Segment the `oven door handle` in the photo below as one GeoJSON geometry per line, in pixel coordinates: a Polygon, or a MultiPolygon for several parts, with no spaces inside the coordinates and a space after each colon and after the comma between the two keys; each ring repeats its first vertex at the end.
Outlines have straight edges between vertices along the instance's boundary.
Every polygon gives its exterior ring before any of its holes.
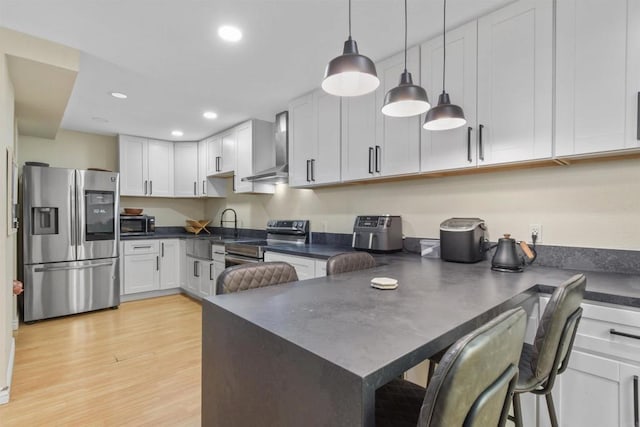
{"type": "Polygon", "coordinates": [[[235,256],[227,254],[225,257],[225,263],[240,264],[259,262],[263,261],[262,260],[257,258],[243,257],[235,256]]]}

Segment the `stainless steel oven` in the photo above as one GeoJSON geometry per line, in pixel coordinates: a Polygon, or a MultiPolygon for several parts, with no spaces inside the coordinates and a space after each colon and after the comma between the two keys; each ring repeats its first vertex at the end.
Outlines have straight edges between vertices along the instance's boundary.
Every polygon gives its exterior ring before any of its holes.
{"type": "Polygon", "coordinates": [[[310,233],[308,220],[269,220],[266,227],[267,235],[267,240],[227,243],[225,246],[226,252],[225,263],[225,267],[249,263],[262,262],[264,259],[264,251],[270,246],[278,244],[304,244],[309,242],[309,237],[310,233]]]}

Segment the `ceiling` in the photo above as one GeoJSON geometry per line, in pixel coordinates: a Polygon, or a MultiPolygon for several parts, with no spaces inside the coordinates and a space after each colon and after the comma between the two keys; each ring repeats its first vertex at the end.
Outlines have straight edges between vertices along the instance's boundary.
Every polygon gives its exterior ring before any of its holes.
{"type": "MultiPolygon", "coordinates": [[[[198,140],[250,118],[273,120],[276,113],[286,109],[288,100],[319,87],[327,60],[340,54],[347,32],[348,0],[208,0],[0,0],[0,25],[77,49],[81,52],[79,72],[61,124],[64,129],[103,134],[130,134],[169,140],[198,140]],[[218,26],[231,23],[240,27],[244,35],[238,44],[230,44],[219,39],[216,33],[218,26]],[[214,120],[203,119],[202,114],[206,110],[216,111],[218,118],[214,120]],[[129,97],[122,101],[109,95],[113,91],[126,93],[129,97]],[[185,134],[178,139],[170,134],[173,129],[181,129],[185,134]]],[[[353,0],[352,34],[361,52],[376,61],[403,50],[403,3],[399,0],[353,0]]],[[[409,44],[415,44],[438,34],[442,26],[442,2],[438,0],[408,0],[409,44]]],[[[497,8],[511,0],[449,0],[447,14],[448,26],[453,27],[497,8]]]]}

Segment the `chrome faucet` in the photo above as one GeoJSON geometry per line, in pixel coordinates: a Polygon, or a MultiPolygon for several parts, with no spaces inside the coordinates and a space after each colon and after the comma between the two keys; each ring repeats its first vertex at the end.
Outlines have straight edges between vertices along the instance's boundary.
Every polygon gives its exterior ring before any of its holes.
{"type": "Polygon", "coordinates": [[[221,216],[220,223],[220,227],[223,228],[223,224],[227,222],[231,222],[230,220],[226,221],[224,220],[224,216],[227,211],[229,211],[233,212],[234,218],[233,217],[234,229],[234,238],[238,238],[237,216],[237,214],[235,210],[231,208],[227,208],[222,211],[221,216]]]}

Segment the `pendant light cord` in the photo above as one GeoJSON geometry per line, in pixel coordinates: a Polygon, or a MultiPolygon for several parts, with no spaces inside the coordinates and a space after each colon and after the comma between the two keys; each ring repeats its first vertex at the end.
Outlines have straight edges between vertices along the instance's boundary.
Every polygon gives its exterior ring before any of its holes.
{"type": "Polygon", "coordinates": [[[446,0],[443,0],[443,93],[445,93],[445,81],[446,61],[446,0]]]}
{"type": "Polygon", "coordinates": [[[349,12],[348,17],[349,17],[348,21],[349,35],[349,40],[351,40],[351,0],[349,0],[349,12]]]}
{"type": "Polygon", "coordinates": [[[404,21],[405,26],[404,31],[404,71],[407,72],[407,20],[407,0],[405,0],[404,3],[404,21]]]}

